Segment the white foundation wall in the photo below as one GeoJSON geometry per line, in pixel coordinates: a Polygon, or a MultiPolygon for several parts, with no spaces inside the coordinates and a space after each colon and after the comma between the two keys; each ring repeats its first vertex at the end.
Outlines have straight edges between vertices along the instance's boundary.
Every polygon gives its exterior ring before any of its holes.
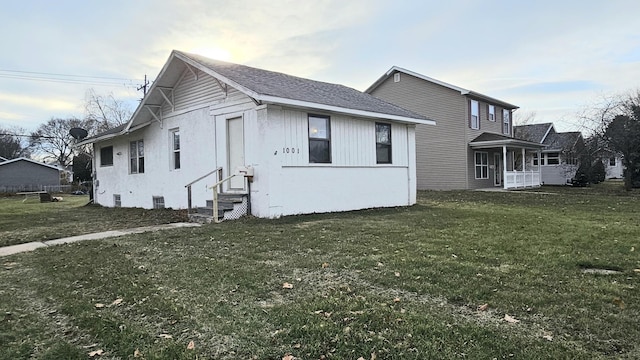
{"type": "Polygon", "coordinates": [[[415,141],[415,126],[388,122],[392,124],[392,164],[376,164],[375,123],[380,121],[358,118],[336,114],[325,114],[331,116],[331,138],[332,164],[313,164],[308,162],[308,112],[274,106],[258,109],[254,122],[248,142],[253,149],[249,164],[255,168],[254,181],[251,185],[252,215],[272,218],[286,215],[353,210],[367,208],[412,205],[416,202],[415,141]]]}
{"type": "MultiPolygon", "coordinates": [[[[164,196],[165,207],[178,209],[187,207],[187,191],[185,185],[217,167],[215,145],[216,127],[207,107],[163,119],[162,127],[156,122],[125,136],[118,137],[116,142],[103,142],[96,144],[96,172],[98,183],[94,190],[96,203],[105,206],[114,206],[114,194],[121,195],[121,206],[153,208],[153,196],[164,196]],[[129,142],[141,139],[144,141],[144,149],[145,173],[130,174],[129,155],[129,142]],[[180,157],[181,165],[180,169],[172,169],[172,143],[171,132],[175,129],[179,129],[181,142],[180,157]],[[100,147],[113,145],[113,166],[100,167],[100,147]]],[[[194,206],[203,206],[212,192],[206,188],[216,182],[214,176],[210,176],[192,186],[194,206]]]]}

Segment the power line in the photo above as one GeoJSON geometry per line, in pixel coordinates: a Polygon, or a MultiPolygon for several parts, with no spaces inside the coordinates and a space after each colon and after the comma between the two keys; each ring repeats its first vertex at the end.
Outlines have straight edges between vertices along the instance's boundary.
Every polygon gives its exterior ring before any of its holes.
{"type": "Polygon", "coordinates": [[[111,82],[107,82],[89,81],[78,79],[62,79],[48,78],[32,77],[22,76],[6,75],[0,74],[0,78],[14,79],[19,80],[26,80],[44,82],[64,83],[71,84],[89,85],[102,86],[129,86],[133,87],[136,85],[131,84],[111,82]]]}
{"type": "Polygon", "coordinates": [[[24,71],[14,70],[0,69],[0,72],[22,73],[27,74],[33,74],[42,75],[55,76],[76,77],[85,78],[108,79],[114,80],[137,81],[142,81],[142,79],[130,79],[111,77],[96,76],[78,75],[65,74],[53,73],[40,72],[24,71]]]}
{"type": "Polygon", "coordinates": [[[39,138],[54,139],[55,137],[48,136],[32,135],[16,134],[4,133],[0,133],[0,136],[11,136],[20,137],[39,138]]]}

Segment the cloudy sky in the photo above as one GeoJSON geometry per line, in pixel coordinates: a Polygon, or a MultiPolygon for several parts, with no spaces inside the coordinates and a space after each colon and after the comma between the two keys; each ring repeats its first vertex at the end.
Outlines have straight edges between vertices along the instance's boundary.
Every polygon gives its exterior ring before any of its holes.
{"type": "Polygon", "coordinates": [[[102,95],[111,94],[134,107],[143,93],[136,91],[146,73],[153,80],[173,49],[322,81],[339,83],[362,91],[394,65],[519,105],[521,116],[535,112],[535,122],[554,122],[558,130],[579,130],[576,115],[580,109],[605,95],[621,93],[640,87],[640,0],[545,0],[529,1],[507,0],[464,1],[342,0],[203,0],[15,1],[1,0],[0,25],[0,127],[20,126],[29,131],[53,117],[82,117],[86,94],[91,89],[102,95]]]}

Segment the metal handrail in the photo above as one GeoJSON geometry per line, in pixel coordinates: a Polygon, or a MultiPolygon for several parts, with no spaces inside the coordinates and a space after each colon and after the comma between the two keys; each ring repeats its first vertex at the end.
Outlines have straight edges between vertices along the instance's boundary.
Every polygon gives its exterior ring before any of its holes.
{"type": "Polygon", "coordinates": [[[222,167],[219,167],[214,170],[194,180],[186,185],[185,184],[185,188],[187,188],[188,202],[188,214],[191,214],[192,204],[192,185],[197,182],[209,176],[214,173],[218,172],[218,180],[220,181],[222,177],[222,167]]]}
{"type": "Polygon", "coordinates": [[[218,216],[218,187],[224,183],[225,182],[236,176],[238,176],[241,174],[232,174],[226,178],[218,181],[218,182],[208,188],[213,189],[213,206],[212,204],[213,210],[213,220],[216,224],[220,222],[218,216]]]}

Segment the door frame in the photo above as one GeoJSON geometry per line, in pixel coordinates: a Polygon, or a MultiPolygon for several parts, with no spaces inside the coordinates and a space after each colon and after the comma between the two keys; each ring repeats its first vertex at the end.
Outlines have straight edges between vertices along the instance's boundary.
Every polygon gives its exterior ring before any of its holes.
{"type": "Polygon", "coordinates": [[[502,154],[497,153],[493,153],[494,157],[494,186],[499,187],[497,186],[502,186],[503,180],[502,167],[502,154]]]}
{"type": "MultiPolygon", "coordinates": [[[[233,167],[237,166],[244,165],[246,157],[245,141],[244,136],[244,118],[242,114],[238,114],[240,115],[227,117],[225,120],[226,132],[226,154],[227,176],[231,176],[236,168],[232,168],[232,139],[234,143],[241,142],[240,148],[241,150],[241,164],[234,164],[233,167]],[[240,127],[238,134],[232,133],[230,123],[239,120],[240,127]]],[[[227,189],[231,191],[246,191],[245,182],[243,177],[235,177],[230,179],[226,185],[227,189]]]]}

